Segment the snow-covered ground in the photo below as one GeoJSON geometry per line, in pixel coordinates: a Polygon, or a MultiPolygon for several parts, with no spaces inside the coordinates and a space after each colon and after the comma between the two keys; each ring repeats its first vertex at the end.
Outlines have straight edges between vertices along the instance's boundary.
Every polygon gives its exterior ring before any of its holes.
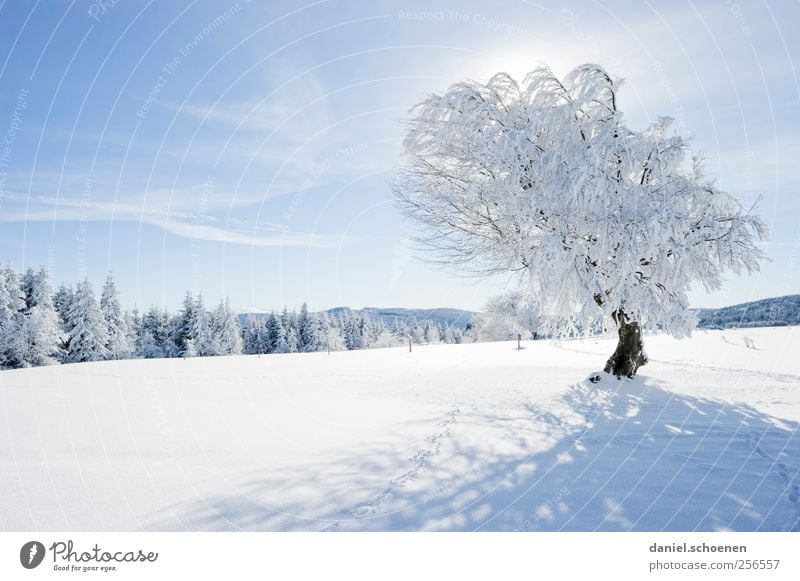
{"type": "Polygon", "coordinates": [[[613,350],[614,339],[527,342],[520,352],[514,343],[450,345],[349,352],[91,363],[0,372],[0,529],[13,530],[800,530],[800,368],[798,327],[699,332],[685,341],[650,335],[645,342],[651,360],[635,381],[587,380],[613,350]],[[745,348],[745,336],[753,339],[756,349],[745,348]]]}

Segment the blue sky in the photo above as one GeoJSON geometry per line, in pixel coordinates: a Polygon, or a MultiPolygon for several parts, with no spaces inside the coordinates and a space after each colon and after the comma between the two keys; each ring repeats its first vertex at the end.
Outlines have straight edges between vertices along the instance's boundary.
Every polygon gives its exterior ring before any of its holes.
{"type": "Polygon", "coordinates": [[[389,195],[392,170],[398,166],[403,117],[414,102],[463,78],[485,80],[501,69],[520,77],[543,62],[561,75],[582,62],[597,62],[625,81],[619,102],[631,127],[640,128],[660,115],[672,115],[707,158],[707,172],[749,204],[761,195],[761,214],[771,227],[767,264],[760,275],[730,280],[718,293],[693,292],[694,306],[717,306],[800,291],[800,114],[800,89],[795,62],[800,46],[792,24],[800,21],[800,5],[794,2],[561,2],[367,1],[269,2],[20,1],[0,2],[0,260],[22,268],[46,264],[56,282],[88,277],[98,285],[112,268],[128,305],[176,307],[186,289],[201,291],[212,302],[227,294],[236,306],[280,307],[308,301],[314,308],[380,306],[480,308],[486,298],[508,285],[504,277],[483,281],[462,278],[419,261],[408,241],[410,227],[399,215],[389,195]]]}

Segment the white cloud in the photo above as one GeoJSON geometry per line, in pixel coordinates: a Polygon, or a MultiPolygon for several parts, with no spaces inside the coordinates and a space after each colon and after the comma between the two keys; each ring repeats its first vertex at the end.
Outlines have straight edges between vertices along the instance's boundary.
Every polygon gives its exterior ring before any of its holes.
{"type": "Polygon", "coordinates": [[[203,201],[179,195],[168,197],[163,191],[156,194],[142,195],[115,202],[96,201],[89,197],[33,197],[29,200],[24,196],[9,194],[4,197],[4,202],[11,202],[14,207],[6,207],[0,217],[0,222],[113,221],[147,224],[159,227],[172,234],[186,238],[249,246],[273,247],[337,248],[352,242],[349,236],[294,231],[283,225],[272,223],[258,223],[235,219],[228,220],[223,226],[220,219],[206,212],[226,206],[249,205],[247,201],[231,201],[231,196],[218,194],[203,201]]]}

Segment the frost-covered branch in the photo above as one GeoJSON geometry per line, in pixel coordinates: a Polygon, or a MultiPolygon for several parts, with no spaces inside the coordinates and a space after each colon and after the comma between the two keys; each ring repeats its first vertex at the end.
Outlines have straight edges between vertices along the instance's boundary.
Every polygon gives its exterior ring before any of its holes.
{"type": "Polygon", "coordinates": [[[517,271],[548,332],[557,332],[569,328],[589,329],[619,313],[643,327],[664,329],[680,337],[691,329],[687,292],[697,282],[712,291],[720,286],[724,272],[740,273],[756,271],[765,255],[755,243],[766,238],[767,227],[755,214],[703,176],[701,159],[690,157],[687,139],[670,131],[671,119],[664,117],[640,132],[627,128],[617,102],[618,83],[598,65],[582,65],[560,80],[544,67],[531,72],[521,84],[502,72],[486,83],[458,82],[442,95],[431,95],[413,109],[404,145],[406,161],[395,182],[395,195],[402,209],[419,227],[417,239],[437,260],[474,275],[517,271]]]}

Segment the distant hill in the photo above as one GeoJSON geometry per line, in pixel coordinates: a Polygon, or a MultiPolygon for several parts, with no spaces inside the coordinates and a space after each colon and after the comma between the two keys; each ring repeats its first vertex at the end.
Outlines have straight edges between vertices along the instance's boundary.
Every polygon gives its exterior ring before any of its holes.
{"type": "Polygon", "coordinates": [[[800,295],[790,295],[781,297],[771,298],[715,309],[698,309],[698,328],[711,329],[722,329],[748,327],[763,327],[800,325],[800,295]]]}
{"type": "MultiPolygon", "coordinates": [[[[325,311],[332,316],[339,316],[347,312],[365,313],[374,319],[381,319],[390,327],[401,322],[424,322],[429,320],[437,324],[442,324],[463,329],[472,319],[476,312],[450,308],[416,309],[394,308],[381,308],[369,307],[362,309],[352,309],[348,307],[337,307],[325,311]]],[[[248,318],[265,318],[269,316],[269,312],[261,309],[247,308],[238,310],[240,323],[244,323],[248,318]]]]}
{"type": "MultiPolygon", "coordinates": [[[[771,298],[715,309],[696,309],[698,316],[698,329],[719,329],[800,325],[800,294],[771,298]]],[[[449,308],[419,309],[369,307],[362,309],[351,309],[347,307],[336,307],[327,311],[330,315],[338,316],[346,312],[365,312],[373,318],[381,318],[389,327],[398,322],[423,322],[429,320],[439,324],[444,324],[454,327],[464,328],[477,313],[471,311],[449,308]]],[[[270,313],[256,309],[247,309],[240,313],[240,321],[244,322],[249,317],[266,317],[270,313]]]]}
{"type": "Polygon", "coordinates": [[[420,322],[429,320],[438,324],[445,324],[449,326],[464,328],[472,319],[476,313],[459,309],[447,308],[419,309],[391,308],[379,308],[369,307],[362,309],[351,309],[347,307],[337,307],[326,311],[330,314],[336,316],[349,311],[364,312],[373,318],[380,318],[390,326],[397,322],[410,322],[415,321],[420,322]]]}

